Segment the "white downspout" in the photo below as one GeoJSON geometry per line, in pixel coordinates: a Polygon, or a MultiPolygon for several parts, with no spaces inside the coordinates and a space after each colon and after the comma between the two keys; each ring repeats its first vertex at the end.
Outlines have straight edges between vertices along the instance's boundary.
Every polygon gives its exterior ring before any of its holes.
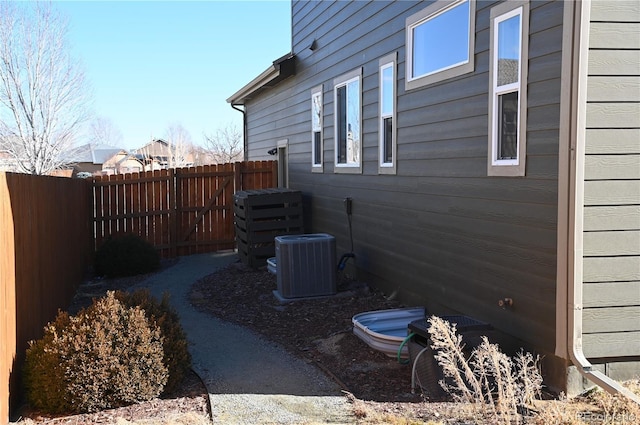
{"type": "Polygon", "coordinates": [[[575,2],[574,17],[576,40],[574,40],[574,58],[573,62],[574,78],[571,100],[575,108],[572,112],[571,121],[575,130],[571,136],[571,153],[569,179],[569,193],[573,195],[569,203],[569,241],[567,295],[568,319],[568,351],[571,360],[583,376],[611,394],[620,394],[640,404],[640,398],[617,382],[594,368],[583,353],[582,339],[583,281],[583,217],[584,195],[584,170],[586,127],[586,101],[590,11],[591,7],[590,0],[575,2]]]}

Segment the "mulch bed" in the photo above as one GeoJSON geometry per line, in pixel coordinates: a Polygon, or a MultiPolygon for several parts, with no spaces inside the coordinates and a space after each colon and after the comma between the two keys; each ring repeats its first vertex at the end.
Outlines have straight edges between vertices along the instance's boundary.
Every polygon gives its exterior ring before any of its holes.
{"type": "Polygon", "coordinates": [[[21,417],[30,419],[32,424],[65,425],[116,424],[120,418],[131,422],[154,419],[164,423],[167,417],[183,414],[196,413],[210,418],[210,414],[207,391],[199,377],[193,372],[186,376],[179,388],[173,393],[164,395],[160,398],[124,407],[104,410],[96,413],[58,416],[47,415],[31,409],[27,405],[21,412],[21,417]]]}
{"type": "Polygon", "coordinates": [[[371,348],[353,334],[352,317],[356,314],[368,311],[403,307],[397,301],[388,299],[381,293],[370,289],[366,284],[344,279],[336,296],[280,303],[273,293],[277,286],[276,277],[268,272],[266,268],[252,269],[240,263],[235,263],[225,269],[204,278],[193,286],[190,295],[190,300],[196,308],[220,318],[252,329],[266,338],[281,345],[293,354],[316,364],[358,399],[385,402],[421,401],[421,396],[410,393],[411,369],[408,365],[399,364],[397,360],[371,348]]]}

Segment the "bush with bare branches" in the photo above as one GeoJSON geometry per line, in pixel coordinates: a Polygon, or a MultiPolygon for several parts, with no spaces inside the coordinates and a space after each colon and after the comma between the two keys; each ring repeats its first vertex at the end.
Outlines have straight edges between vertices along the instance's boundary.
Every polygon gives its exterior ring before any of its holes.
{"type": "Polygon", "coordinates": [[[501,352],[498,346],[490,343],[486,337],[482,337],[482,343],[473,350],[469,358],[463,352],[464,347],[462,337],[456,333],[456,325],[436,316],[429,318],[429,333],[436,360],[442,368],[444,379],[439,384],[457,401],[470,404],[482,418],[490,416],[504,424],[522,423],[522,414],[539,394],[542,386],[542,379],[539,369],[539,357],[528,353],[521,352],[513,359],[501,352]]]}

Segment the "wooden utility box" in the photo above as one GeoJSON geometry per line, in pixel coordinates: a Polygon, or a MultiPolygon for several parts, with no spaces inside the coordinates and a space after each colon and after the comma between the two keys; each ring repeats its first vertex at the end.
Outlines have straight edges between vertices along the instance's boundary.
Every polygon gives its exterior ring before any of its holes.
{"type": "Polygon", "coordinates": [[[234,194],[235,229],[238,255],[242,262],[252,267],[257,267],[265,265],[268,258],[275,256],[275,236],[299,234],[303,233],[303,220],[302,197],[301,192],[283,188],[266,189],[240,191],[234,194]]]}

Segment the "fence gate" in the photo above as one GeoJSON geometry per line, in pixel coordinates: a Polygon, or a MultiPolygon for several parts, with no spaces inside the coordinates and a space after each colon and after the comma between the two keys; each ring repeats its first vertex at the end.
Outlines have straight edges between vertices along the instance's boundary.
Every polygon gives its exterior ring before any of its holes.
{"type": "Polygon", "coordinates": [[[253,162],[234,163],[120,175],[97,177],[94,181],[94,232],[96,249],[107,238],[113,235],[132,233],[139,235],[153,244],[164,258],[230,249],[235,247],[233,207],[234,191],[277,187],[277,161],[257,161],[253,162]]]}

